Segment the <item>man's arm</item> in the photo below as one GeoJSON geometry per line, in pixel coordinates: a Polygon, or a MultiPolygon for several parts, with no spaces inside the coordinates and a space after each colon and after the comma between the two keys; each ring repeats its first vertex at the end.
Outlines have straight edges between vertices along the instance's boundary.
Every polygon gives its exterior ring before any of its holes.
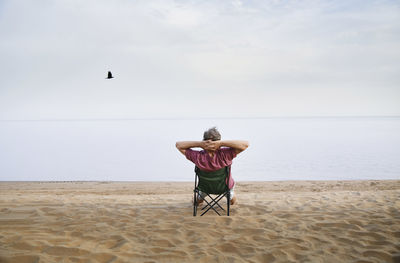
{"type": "Polygon", "coordinates": [[[215,141],[216,144],[217,142],[217,148],[222,147],[227,147],[234,148],[237,155],[238,154],[247,149],[249,145],[249,143],[248,141],[240,140],[226,140],[222,141],[222,140],[220,141],[215,141]]]}
{"type": "Polygon", "coordinates": [[[181,142],[176,142],[176,147],[184,156],[186,151],[186,150],[190,148],[199,147],[204,149],[205,145],[204,146],[204,141],[179,141],[181,142]]]}

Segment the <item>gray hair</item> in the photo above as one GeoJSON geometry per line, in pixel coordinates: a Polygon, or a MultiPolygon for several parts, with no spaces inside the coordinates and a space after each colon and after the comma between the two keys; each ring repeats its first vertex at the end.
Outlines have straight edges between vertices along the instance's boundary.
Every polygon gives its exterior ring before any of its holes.
{"type": "Polygon", "coordinates": [[[216,127],[213,127],[204,132],[203,139],[204,140],[209,140],[216,141],[221,140],[221,135],[217,129],[216,127]]]}

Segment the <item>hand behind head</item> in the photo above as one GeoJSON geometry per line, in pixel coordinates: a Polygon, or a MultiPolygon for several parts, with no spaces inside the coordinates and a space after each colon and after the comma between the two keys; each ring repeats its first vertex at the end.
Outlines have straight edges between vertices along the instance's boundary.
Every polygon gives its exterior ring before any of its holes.
{"type": "Polygon", "coordinates": [[[213,152],[217,150],[220,146],[219,147],[219,142],[217,141],[208,140],[204,141],[204,149],[207,151],[213,152]]]}

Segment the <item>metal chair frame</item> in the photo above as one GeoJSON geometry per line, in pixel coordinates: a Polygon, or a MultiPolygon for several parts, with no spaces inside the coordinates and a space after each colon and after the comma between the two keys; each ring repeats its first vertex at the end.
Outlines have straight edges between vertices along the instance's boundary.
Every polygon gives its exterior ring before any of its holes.
{"type": "MultiPolygon", "coordinates": [[[[228,187],[226,192],[220,194],[216,194],[216,197],[211,196],[211,194],[207,193],[205,193],[207,198],[208,197],[212,200],[208,201],[206,198],[202,198],[206,205],[201,208],[202,212],[200,216],[202,216],[206,213],[211,209],[220,216],[222,215],[213,207],[218,206],[221,210],[225,211],[225,210],[219,203],[219,201],[224,197],[228,198],[227,199],[226,208],[226,215],[230,217],[230,191],[228,187]]],[[[198,184],[200,179],[197,173],[195,167],[195,186],[194,190],[193,207],[193,216],[197,216],[198,201],[200,193],[200,189],[198,188],[198,184]]],[[[226,167],[226,177],[228,178],[230,173],[230,166],[226,167]]]]}

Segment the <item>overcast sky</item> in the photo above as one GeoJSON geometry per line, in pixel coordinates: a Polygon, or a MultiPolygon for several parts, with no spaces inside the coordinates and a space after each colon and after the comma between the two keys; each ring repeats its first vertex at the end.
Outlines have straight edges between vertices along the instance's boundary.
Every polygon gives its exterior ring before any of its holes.
{"type": "Polygon", "coordinates": [[[297,116],[400,115],[400,1],[278,1],[220,1],[193,1],[145,0],[141,1],[71,0],[0,0],[0,119],[79,119],[102,118],[163,118],[297,116]],[[108,69],[116,76],[111,80],[105,79],[108,69]]]}

